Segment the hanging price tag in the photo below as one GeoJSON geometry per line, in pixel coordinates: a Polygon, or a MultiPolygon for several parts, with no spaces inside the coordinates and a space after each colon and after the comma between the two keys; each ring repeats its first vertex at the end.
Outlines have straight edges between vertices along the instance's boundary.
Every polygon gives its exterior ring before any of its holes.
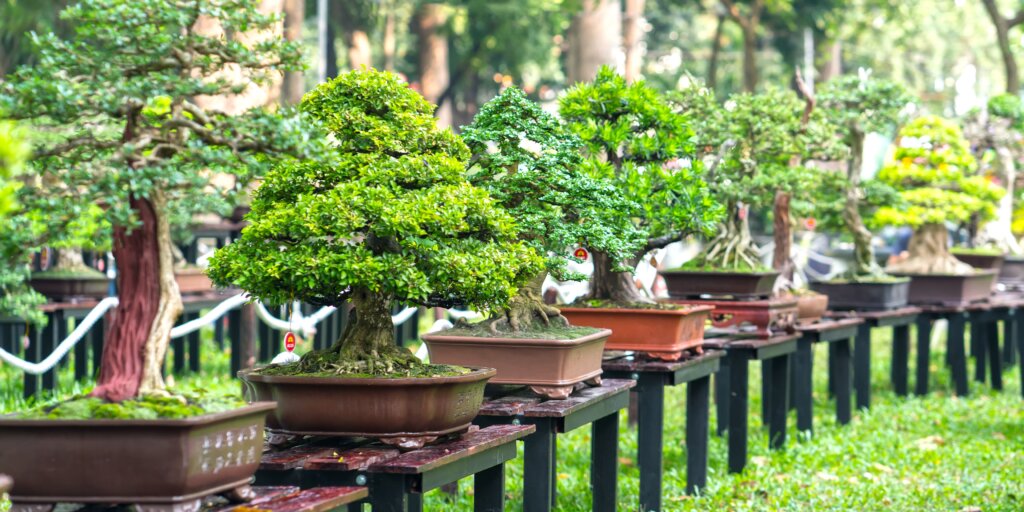
{"type": "Polygon", "coordinates": [[[292,332],[287,332],[284,338],[284,345],[287,351],[290,352],[294,351],[296,344],[296,335],[292,332]]]}
{"type": "Polygon", "coordinates": [[[580,247],[573,252],[573,256],[585,262],[589,256],[589,252],[584,248],[580,247]]]}
{"type": "Polygon", "coordinates": [[[811,231],[815,230],[816,226],[816,219],[812,218],[807,218],[804,222],[804,226],[806,230],[811,231]]]}

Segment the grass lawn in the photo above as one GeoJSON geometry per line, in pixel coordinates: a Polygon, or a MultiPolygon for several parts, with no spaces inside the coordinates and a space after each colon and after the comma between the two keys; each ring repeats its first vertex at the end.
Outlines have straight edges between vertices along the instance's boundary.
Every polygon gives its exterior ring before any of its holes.
{"type": "MultiPolygon", "coordinates": [[[[997,393],[973,381],[971,397],[964,399],[952,396],[949,375],[942,362],[943,350],[932,350],[932,394],[923,398],[897,398],[889,389],[889,331],[877,329],[873,350],[873,409],[855,412],[852,424],[840,427],[834,421],[834,404],[826,398],[826,347],[818,346],[815,361],[815,433],[812,439],[795,431],[795,415],[790,416],[789,440],[784,451],[769,452],[761,421],[759,365],[751,365],[750,461],[746,470],[739,475],[726,474],[726,440],[711,434],[708,487],[697,498],[684,495],[686,445],[684,431],[685,389],[669,389],[666,395],[665,455],[663,501],[665,510],[1020,510],[1024,509],[1024,410],[1016,366],[1004,374],[1005,391],[997,393]]],[[[589,511],[589,428],[583,427],[559,438],[558,497],[557,511],[589,511]]],[[[636,431],[628,427],[624,413],[621,419],[620,446],[619,510],[635,510],[637,500],[636,431]]],[[[204,376],[178,376],[178,386],[235,391],[238,385],[228,377],[226,352],[217,350],[207,332],[204,341],[204,376]]],[[[471,479],[465,480],[455,498],[433,490],[425,500],[427,510],[472,510],[471,479]]],[[[20,399],[21,377],[10,368],[0,366],[0,410],[9,411],[27,405],[20,399]]],[[[521,510],[522,458],[506,464],[507,511],[521,510]]],[[[80,392],[85,384],[72,383],[68,368],[62,371],[60,395],[80,392]]]]}

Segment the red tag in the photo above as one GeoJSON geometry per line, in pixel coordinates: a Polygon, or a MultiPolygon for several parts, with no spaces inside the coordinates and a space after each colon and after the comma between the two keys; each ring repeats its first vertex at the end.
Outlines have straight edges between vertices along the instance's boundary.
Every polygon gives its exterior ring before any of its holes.
{"type": "Polygon", "coordinates": [[[587,260],[589,255],[588,251],[584,248],[581,247],[576,249],[573,253],[573,256],[583,261],[587,260]]]}
{"type": "Polygon", "coordinates": [[[739,207],[738,214],[738,218],[741,220],[745,220],[747,219],[749,207],[747,205],[743,205],[739,207]]]}
{"type": "Polygon", "coordinates": [[[811,218],[807,218],[804,222],[804,226],[806,230],[812,231],[815,229],[816,225],[816,221],[813,217],[811,218]]]}
{"type": "Polygon", "coordinates": [[[292,352],[296,345],[296,336],[291,332],[287,332],[284,339],[284,345],[287,351],[292,352]]]}

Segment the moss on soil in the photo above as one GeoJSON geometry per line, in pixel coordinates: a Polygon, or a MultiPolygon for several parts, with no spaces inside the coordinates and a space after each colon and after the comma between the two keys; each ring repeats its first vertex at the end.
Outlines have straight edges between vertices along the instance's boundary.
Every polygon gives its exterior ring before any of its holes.
{"type": "Polygon", "coordinates": [[[666,269],[666,271],[684,271],[695,272],[718,273],[756,273],[773,272],[773,268],[762,265],[755,266],[745,265],[741,265],[733,267],[720,267],[708,264],[700,258],[695,258],[685,263],[679,267],[671,269],[666,269]]]}
{"type": "Polygon", "coordinates": [[[981,256],[1002,256],[1006,253],[1000,249],[989,247],[978,247],[974,248],[962,247],[955,247],[950,251],[954,256],[958,255],[981,256]]]}
{"type": "Polygon", "coordinates": [[[548,327],[540,326],[515,332],[500,332],[496,334],[490,331],[485,324],[478,323],[446,330],[436,334],[448,336],[463,336],[487,338],[539,339],[568,340],[575,339],[595,333],[603,329],[581,326],[554,326],[548,327]]]}
{"type": "Polygon", "coordinates": [[[847,284],[895,284],[909,281],[910,277],[904,277],[888,275],[866,275],[862,276],[849,276],[832,279],[823,283],[840,285],[847,284]]]}
{"type": "Polygon", "coordinates": [[[49,419],[78,420],[101,419],[181,419],[236,409],[245,406],[246,402],[238,397],[228,396],[219,396],[193,395],[170,397],[148,396],[116,403],[108,402],[102,399],[85,395],[80,395],[67,400],[34,408],[16,414],[20,419],[49,419]]]}
{"type": "Polygon", "coordinates": [[[602,309],[626,309],[649,310],[679,310],[691,307],[690,305],[664,302],[642,302],[620,303],[615,301],[603,299],[581,299],[569,305],[568,307],[579,308],[602,309]]]}
{"type": "Polygon", "coordinates": [[[413,378],[454,377],[468,374],[474,370],[460,366],[433,364],[415,364],[407,368],[397,366],[394,371],[390,372],[381,371],[372,373],[364,372],[336,372],[330,371],[302,372],[297,364],[272,364],[253,371],[259,375],[306,377],[360,378],[379,378],[390,379],[413,378]]]}
{"type": "Polygon", "coordinates": [[[50,270],[38,272],[34,272],[30,275],[32,279],[106,279],[109,277],[104,273],[88,267],[83,269],[65,270],[50,270]]]}

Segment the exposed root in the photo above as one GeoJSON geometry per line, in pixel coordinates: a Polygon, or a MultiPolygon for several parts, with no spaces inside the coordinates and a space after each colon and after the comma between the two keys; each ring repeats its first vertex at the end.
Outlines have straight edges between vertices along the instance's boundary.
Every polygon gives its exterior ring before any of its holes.
{"type": "Polygon", "coordinates": [[[954,274],[961,275],[974,273],[973,267],[956,259],[950,252],[948,246],[948,234],[944,224],[926,224],[916,229],[912,236],[908,248],[909,255],[906,260],[890,265],[886,270],[891,272],[902,273],[947,274],[954,274]]]}
{"type": "Polygon", "coordinates": [[[705,266],[724,269],[745,268],[757,268],[762,266],[760,255],[757,248],[752,239],[747,221],[743,219],[738,222],[731,218],[726,221],[717,234],[708,244],[701,259],[705,266]]]}
{"type": "Polygon", "coordinates": [[[490,333],[497,336],[504,332],[511,332],[516,333],[541,327],[570,327],[568,320],[563,316],[558,308],[545,303],[541,291],[541,286],[544,280],[544,274],[533,279],[527,286],[521,287],[516,296],[511,299],[508,306],[504,311],[485,320],[484,324],[490,333]]]}

